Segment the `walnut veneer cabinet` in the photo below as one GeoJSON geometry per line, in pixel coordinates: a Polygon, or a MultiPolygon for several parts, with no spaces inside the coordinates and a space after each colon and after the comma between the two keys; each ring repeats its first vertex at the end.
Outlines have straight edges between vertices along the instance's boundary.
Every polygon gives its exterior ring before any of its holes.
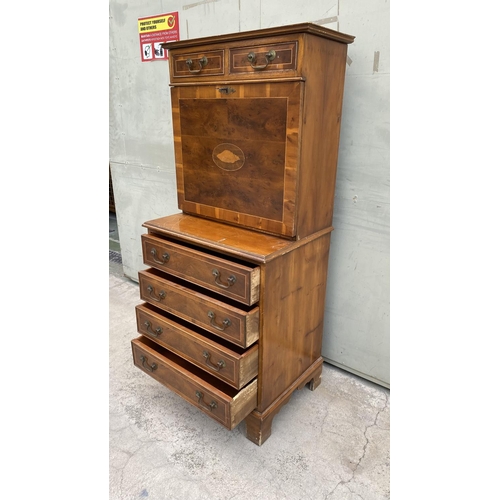
{"type": "Polygon", "coordinates": [[[296,390],[308,384],[312,391],[320,384],[323,360],[321,354],[327,272],[347,47],[354,37],[308,23],[164,44],[169,56],[178,199],[181,213],[143,223],[148,232],[142,235],[143,259],[150,268],[139,272],[140,297],[144,302],[136,307],[137,327],[141,336],[131,342],[135,365],[230,430],[245,419],[247,437],[260,446],[270,435],[272,419],[296,390]]]}

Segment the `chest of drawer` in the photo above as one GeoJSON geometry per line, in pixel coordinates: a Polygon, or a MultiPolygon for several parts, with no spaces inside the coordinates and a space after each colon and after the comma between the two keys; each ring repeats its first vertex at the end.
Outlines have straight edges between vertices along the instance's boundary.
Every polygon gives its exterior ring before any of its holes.
{"type": "Polygon", "coordinates": [[[233,429],[239,423],[257,406],[257,379],[253,381],[241,390],[235,389],[202,371],[171,352],[144,337],[140,337],[132,341],[133,360],[135,365],[153,378],[167,387],[182,397],[187,401],[229,429],[233,429]]]}
{"type": "Polygon", "coordinates": [[[149,235],[142,235],[142,243],[144,263],[190,282],[218,293],[224,296],[248,305],[258,302],[260,286],[260,268],[246,266],[221,258],[157,237],[149,235]]]}
{"type": "Polygon", "coordinates": [[[178,282],[168,280],[163,277],[162,273],[154,269],[139,271],[140,297],[144,300],[159,308],[233,343],[242,347],[248,347],[259,339],[259,307],[240,306],[241,308],[216,299],[197,290],[183,286],[178,282]]]}
{"type": "Polygon", "coordinates": [[[136,366],[230,429],[243,419],[247,422],[247,438],[260,445],[270,436],[272,419],[295,391],[308,384],[313,391],[320,383],[323,360],[321,356],[327,272],[348,44],[355,38],[309,22],[294,25],[162,43],[169,53],[170,78],[178,209],[182,212],[142,224],[149,232],[142,237],[143,259],[150,268],[139,272],[140,296],[145,302],[136,308],[137,328],[143,336],[131,342],[136,366]]]}
{"type": "Polygon", "coordinates": [[[153,340],[158,344],[173,352],[234,387],[240,389],[258,375],[258,345],[254,345],[248,349],[244,350],[224,342],[201,331],[196,331],[192,328],[160,313],[148,304],[144,304],[136,306],[136,315],[138,332],[153,340]]]}

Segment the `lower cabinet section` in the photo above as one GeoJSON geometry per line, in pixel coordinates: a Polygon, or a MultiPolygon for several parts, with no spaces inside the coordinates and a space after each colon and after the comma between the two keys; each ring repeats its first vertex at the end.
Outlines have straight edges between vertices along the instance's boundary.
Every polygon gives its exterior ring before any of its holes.
{"type": "Polygon", "coordinates": [[[152,377],[226,427],[231,430],[252,412],[257,407],[257,379],[255,379],[246,386],[240,390],[231,387],[189,363],[145,337],[142,336],[132,341],[132,347],[134,364],[152,377]]]}
{"type": "Polygon", "coordinates": [[[294,391],[308,385],[313,390],[320,384],[322,367],[321,348],[328,256],[331,228],[299,241],[285,240],[213,221],[177,214],[144,224],[150,232],[143,239],[147,251],[143,262],[153,266],[139,272],[139,294],[143,302],[136,306],[137,331],[141,336],[132,341],[133,360],[137,367],[230,430],[245,419],[247,438],[260,446],[269,437],[273,418],[287,402],[294,391]],[[216,284],[210,283],[210,275],[216,284]],[[241,281],[241,289],[236,288],[241,281]]]}

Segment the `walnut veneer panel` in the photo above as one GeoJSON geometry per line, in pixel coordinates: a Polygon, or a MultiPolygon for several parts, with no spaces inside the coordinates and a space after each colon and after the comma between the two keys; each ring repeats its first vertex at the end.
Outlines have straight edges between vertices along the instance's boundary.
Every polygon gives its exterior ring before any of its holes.
{"type": "Polygon", "coordinates": [[[187,212],[272,233],[293,236],[295,232],[299,125],[303,83],[298,82],[268,84],[232,84],[230,94],[221,93],[221,85],[208,85],[177,87],[171,89],[177,184],[179,208],[187,212]]]}

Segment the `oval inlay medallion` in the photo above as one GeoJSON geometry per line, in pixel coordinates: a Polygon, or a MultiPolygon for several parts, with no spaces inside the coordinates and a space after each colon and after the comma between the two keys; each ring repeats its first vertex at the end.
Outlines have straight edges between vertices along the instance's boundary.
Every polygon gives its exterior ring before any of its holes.
{"type": "Polygon", "coordinates": [[[229,143],[223,143],[216,146],[213,151],[212,156],[214,163],[220,168],[227,171],[235,171],[241,169],[245,161],[245,156],[242,150],[236,145],[229,143]]]}

